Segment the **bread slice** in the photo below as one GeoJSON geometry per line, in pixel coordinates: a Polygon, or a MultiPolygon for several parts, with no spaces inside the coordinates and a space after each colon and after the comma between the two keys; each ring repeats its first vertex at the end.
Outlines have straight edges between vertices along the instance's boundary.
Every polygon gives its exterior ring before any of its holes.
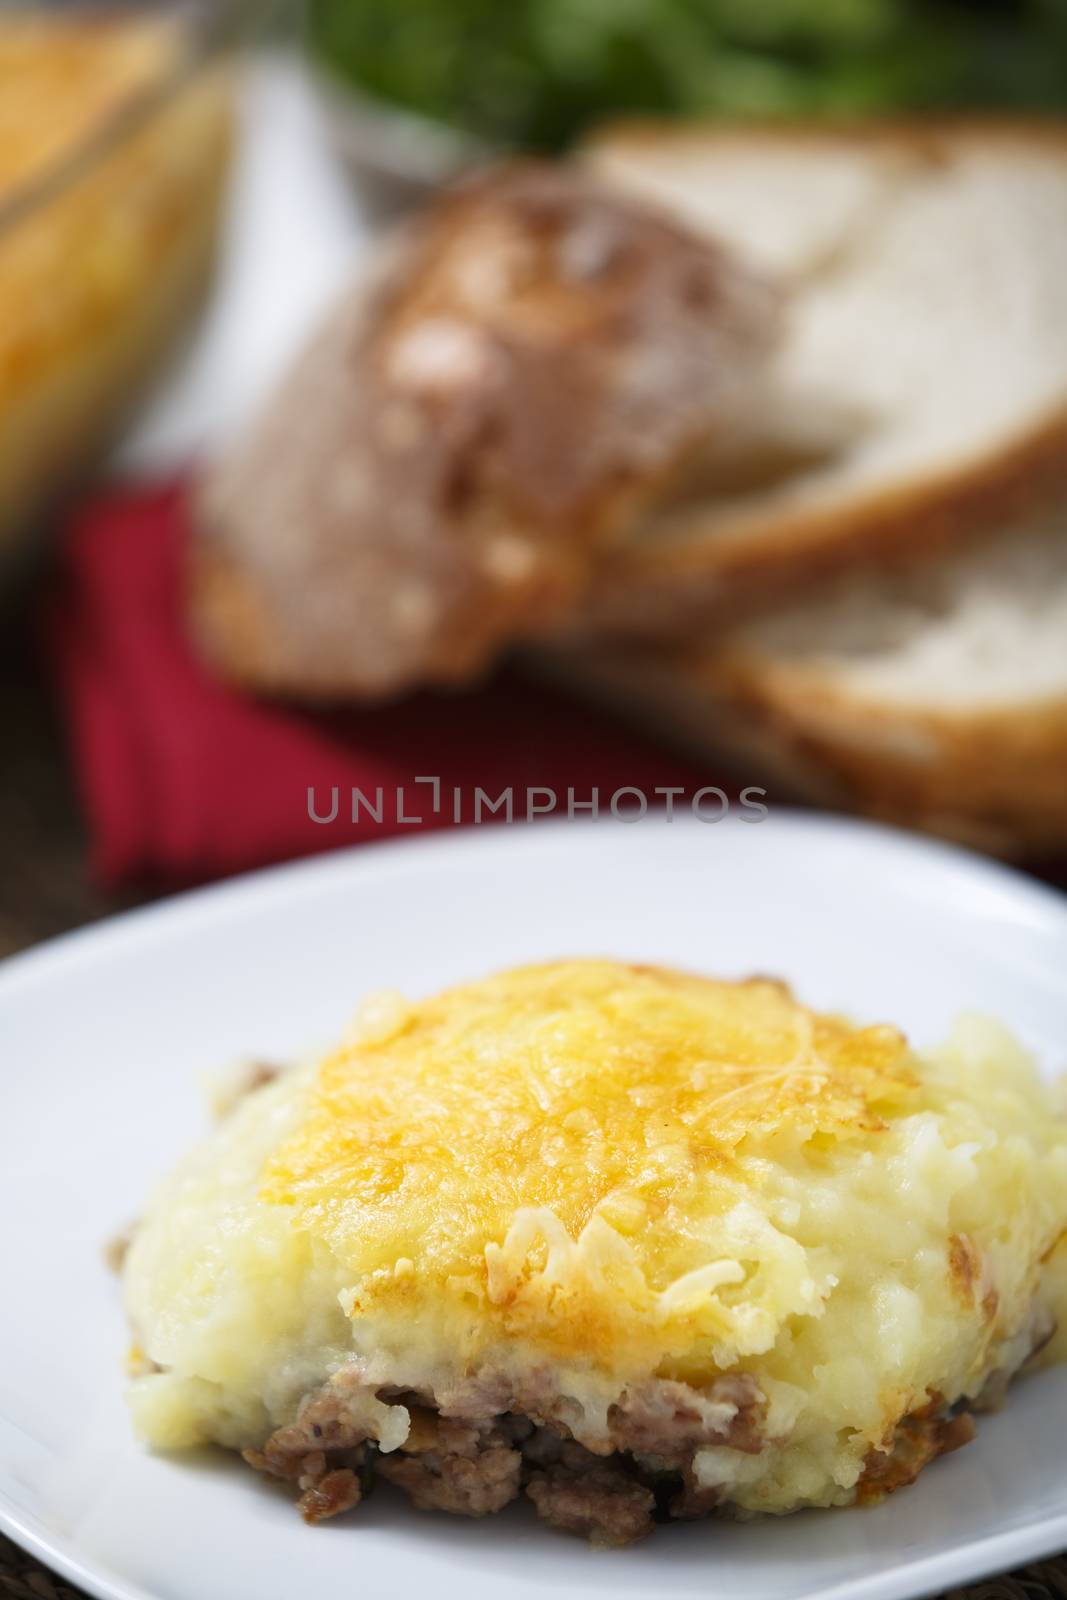
{"type": "Polygon", "coordinates": [[[602,648],[555,660],[573,682],[651,721],[659,729],[714,757],[729,757],[746,783],[767,780],[802,798],[942,834],[1006,855],[1053,853],[1067,848],[1067,511],[1038,518],[985,542],[894,574],[844,574],[823,586],[819,596],[740,625],[720,641],[668,649],[602,648]]]}
{"type": "Polygon", "coordinates": [[[640,513],[689,451],[704,444],[760,370],[780,330],[779,295],[720,248],[563,165],[511,162],[476,175],[445,193],[392,244],[372,283],[358,282],[246,440],[209,477],[192,564],[192,613],[198,637],[211,660],[230,676],[260,688],[303,696],[377,698],[427,682],[458,682],[483,669],[503,642],[547,628],[570,606],[604,544],[640,513]]]}
{"type": "Polygon", "coordinates": [[[724,455],[709,456],[684,498],[665,505],[601,565],[579,627],[656,634],[772,604],[810,579],[859,559],[896,559],[970,537],[1027,513],[1067,487],[1067,126],[967,122],[883,127],[765,130],[623,128],[598,137],[584,153],[589,169],[624,193],[660,203],[693,227],[706,229],[783,278],[792,291],[791,325],[765,394],[724,455]]]}

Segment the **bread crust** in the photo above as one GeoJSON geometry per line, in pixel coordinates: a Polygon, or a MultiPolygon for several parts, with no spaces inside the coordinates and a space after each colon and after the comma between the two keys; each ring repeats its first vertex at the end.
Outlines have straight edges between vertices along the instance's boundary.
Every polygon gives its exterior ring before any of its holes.
{"type": "MultiPolygon", "coordinates": [[[[661,514],[643,535],[614,549],[602,562],[573,632],[658,638],[770,609],[835,572],[866,563],[906,564],[972,539],[1053,500],[1067,488],[1067,363],[1062,396],[1042,417],[978,459],[958,460],[943,470],[911,476],[895,487],[854,491],[838,505],[802,507],[768,506],[763,516],[745,515],[733,529],[716,513],[704,529],[699,507],[661,514]]],[[[595,171],[602,156],[768,145],[789,150],[802,147],[898,149],[902,155],[934,161],[964,147],[1019,146],[1029,151],[1040,146],[1067,161],[1067,123],[1051,119],[942,117],[876,123],[759,125],[725,128],[697,125],[679,129],[650,122],[623,123],[591,138],[585,153],[595,171]]]]}
{"type": "Polygon", "coordinates": [[[369,283],[361,282],[322,332],[244,447],[206,484],[190,563],[190,595],[195,632],[209,659],[228,676],[272,691],[320,698],[392,696],[422,682],[456,683],[477,674],[504,642],[548,627],[572,604],[599,552],[634,518],[751,382],[778,334],[777,293],[715,246],[563,168],[523,161],[490,170],[459,184],[393,242],[369,283]]]}
{"type": "Polygon", "coordinates": [[[849,692],[831,673],[768,660],[729,643],[717,652],[614,651],[575,652],[553,658],[552,674],[626,712],[697,755],[719,763],[726,759],[745,783],[766,784],[780,798],[794,798],[943,836],[1007,858],[1053,855],[1067,849],[1067,694],[990,709],[952,711],[884,700],[849,692]]]}
{"type": "Polygon", "coordinates": [[[823,784],[833,789],[839,804],[883,820],[946,836],[1005,857],[1061,852],[1067,845],[1067,696],[963,716],[917,707],[880,705],[844,692],[827,680],[822,685],[791,683],[787,673],[728,656],[714,668],[709,688],[737,718],[757,717],[764,722],[768,742],[792,770],[818,768],[823,784]]]}
{"type": "Polygon", "coordinates": [[[1001,526],[1054,503],[1067,488],[1067,399],[1036,430],[965,470],[933,474],[831,509],[768,515],[761,524],[748,523],[732,537],[721,530],[702,543],[691,525],[687,539],[658,536],[608,552],[597,569],[595,582],[571,626],[576,632],[613,633],[658,639],[774,609],[782,600],[798,596],[834,574],[856,566],[914,564],[955,546],[978,540],[1001,526]]]}

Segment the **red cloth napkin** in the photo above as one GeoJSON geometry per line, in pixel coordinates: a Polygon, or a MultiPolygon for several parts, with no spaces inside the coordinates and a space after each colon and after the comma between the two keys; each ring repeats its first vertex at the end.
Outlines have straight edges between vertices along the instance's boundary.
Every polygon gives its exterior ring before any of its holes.
{"type": "MultiPolygon", "coordinates": [[[[656,786],[680,786],[690,793],[717,780],[706,771],[564,695],[506,674],[473,693],[419,696],[385,707],[326,715],[237,693],[210,675],[192,654],[182,621],[180,572],[184,531],[182,485],[112,492],[93,502],[72,521],[63,543],[60,593],[48,633],[48,646],[69,720],[76,766],[90,825],[94,874],[110,887],[132,880],[198,881],[339,845],[421,830],[403,817],[418,817],[425,828],[452,824],[458,788],[460,821],[472,821],[477,786],[494,799],[511,785],[517,818],[525,817],[528,789],[555,791],[558,813],[566,808],[568,786],[579,803],[599,788],[602,807],[624,785],[641,791],[654,806],[656,786]],[[380,822],[361,803],[357,821],[351,818],[351,790],[359,790],[376,810],[382,788],[380,822]],[[337,789],[337,817],[321,824],[309,816],[309,790],[318,816],[330,816],[337,789]],[[440,779],[439,807],[432,786],[413,782],[419,776],[440,779]]],[[[549,796],[538,791],[533,806],[548,808],[549,796]]],[[[631,795],[620,802],[635,810],[640,802],[631,795]]]]}

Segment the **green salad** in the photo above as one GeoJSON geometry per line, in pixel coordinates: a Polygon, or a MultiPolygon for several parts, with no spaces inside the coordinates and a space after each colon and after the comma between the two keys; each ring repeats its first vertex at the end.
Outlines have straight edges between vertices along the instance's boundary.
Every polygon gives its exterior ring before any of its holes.
{"type": "Polygon", "coordinates": [[[1037,110],[1067,108],[1067,0],[306,0],[312,48],[338,75],[367,92],[499,145],[559,149],[592,122],[621,113],[745,116],[849,115],[912,108],[975,106],[1037,110]]]}

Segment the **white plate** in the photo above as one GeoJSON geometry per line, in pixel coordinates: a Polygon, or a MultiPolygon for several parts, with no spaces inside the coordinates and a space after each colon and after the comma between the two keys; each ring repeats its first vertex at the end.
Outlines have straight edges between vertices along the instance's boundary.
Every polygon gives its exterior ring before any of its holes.
{"type": "Polygon", "coordinates": [[[280,1057],[333,1035],[363,991],[388,984],[418,992],[523,959],[592,952],[660,960],[737,976],[755,969],[785,974],[810,1002],[902,1021],[919,1043],[932,1041],[960,1008],[985,1007],[1011,1021],[1053,1071],[1067,1058],[1067,909],[1059,896],[964,854],[866,826],[777,814],[763,823],[678,821],[502,827],[344,854],[259,876],[126,916],[13,960],[0,975],[0,1016],[6,1077],[0,1108],[0,1224],[4,1231],[0,1325],[0,1523],[24,1545],[101,1598],[343,1600],[431,1593],[440,1600],[537,1597],[714,1595],[720,1600],[891,1600],[937,1590],[1067,1547],[1067,1372],[1023,1381],[1003,1414],[983,1420],[979,1440],[877,1510],[813,1513],[750,1525],[696,1524],[664,1528],[639,1549],[601,1554],[544,1529],[517,1507],[479,1524],[418,1513],[381,1493],[360,1516],[309,1531],[280,1494],[234,1461],[151,1458],[130,1441],[122,1398],[123,1329],[115,1287],[101,1263],[101,1242],[135,1212],[151,1182],[206,1121],[198,1082],[206,1071],[248,1052],[280,1057]]]}

